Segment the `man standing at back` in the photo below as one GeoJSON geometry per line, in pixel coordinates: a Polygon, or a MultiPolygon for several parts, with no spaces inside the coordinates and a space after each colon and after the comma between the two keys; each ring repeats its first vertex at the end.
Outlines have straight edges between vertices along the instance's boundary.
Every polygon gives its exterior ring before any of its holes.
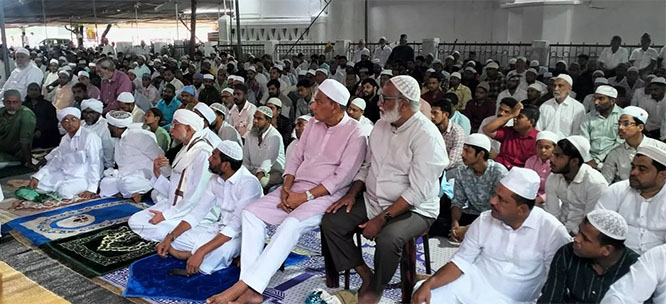
{"type": "Polygon", "coordinates": [[[413,48],[407,45],[407,34],[401,34],[398,46],[394,47],[390,55],[387,60],[386,65],[394,65],[400,63],[404,64],[408,61],[414,61],[414,52],[413,48]]]}

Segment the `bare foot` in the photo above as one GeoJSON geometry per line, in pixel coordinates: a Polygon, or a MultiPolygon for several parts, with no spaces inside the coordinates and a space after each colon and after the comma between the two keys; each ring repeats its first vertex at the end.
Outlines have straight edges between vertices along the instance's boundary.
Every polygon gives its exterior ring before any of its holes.
{"type": "Polygon", "coordinates": [[[136,204],[140,203],[142,198],[142,194],[137,193],[133,193],[135,194],[132,194],[132,199],[136,204]]]}
{"type": "Polygon", "coordinates": [[[356,272],[358,273],[362,280],[362,284],[358,291],[359,295],[365,293],[366,291],[370,286],[373,274],[369,267],[365,264],[362,265],[355,268],[356,272]]]}
{"type": "Polygon", "coordinates": [[[248,288],[246,292],[240,297],[235,301],[234,301],[230,303],[237,304],[259,304],[263,302],[263,295],[257,292],[250,288],[248,288]]]}
{"type": "Polygon", "coordinates": [[[206,302],[208,304],[228,304],[228,303],[236,300],[250,288],[243,281],[239,281],[233,285],[233,286],[221,293],[215,295],[207,299],[206,302]]]}

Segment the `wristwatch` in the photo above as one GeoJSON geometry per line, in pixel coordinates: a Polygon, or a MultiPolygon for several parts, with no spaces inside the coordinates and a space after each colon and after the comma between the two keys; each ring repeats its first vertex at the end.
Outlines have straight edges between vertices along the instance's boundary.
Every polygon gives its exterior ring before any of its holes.
{"type": "Polygon", "coordinates": [[[384,217],[385,223],[391,222],[389,221],[392,219],[392,215],[387,211],[385,212],[384,213],[384,217]]]}
{"type": "Polygon", "coordinates": [[[315,197],[309,190],[305,192],[306,196],[306,200],[309,201],[314,200],[315,198],[315,197]]]}

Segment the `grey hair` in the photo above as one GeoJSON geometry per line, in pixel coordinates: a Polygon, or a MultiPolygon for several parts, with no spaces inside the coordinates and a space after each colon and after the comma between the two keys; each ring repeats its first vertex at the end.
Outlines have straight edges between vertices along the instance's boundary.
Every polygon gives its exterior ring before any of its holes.
{"type": "Polygon", "coordinates": [[[21,97],[20,93],[18,90],[14,89],[8,89],[3,92],[3,100],[6,100],[8,97],[13,96],[18,97],[20,101],[21,97]]]}
{"type": "Polygon", "coordinates": [[[112,60],[113,59],[107,58],[103,58],[105,59],[101,59],[96,63],[99,65],[103,68],[108,70],[110,71],[114,71],[115,69],[115,65],[112,60]]]}
{"type": "Polygon", "coordinates": [[[409,102],[409,106],[412,111],[417,112],[420,110],[420,100],[411,100],[407,99],[409,102]]]}

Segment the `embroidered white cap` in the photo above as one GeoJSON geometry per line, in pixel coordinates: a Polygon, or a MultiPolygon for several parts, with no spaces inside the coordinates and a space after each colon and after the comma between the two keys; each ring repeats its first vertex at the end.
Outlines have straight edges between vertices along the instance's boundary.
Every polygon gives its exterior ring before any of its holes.
{"type": "Polygon", "coordinates": [[[590,212],[586,215],[588,221],[593,226],[601,233],[615,240],[625,240],[628,232],[628,225],[625,219],[618,213],[614,211],[605,209],[597,209],[590,212]]]}
{"type": "Polygon", "coordinates": [[[237,142],[228,140],[223,140],[218,144],[216,148],[223,154],[232,159],[237,161],[241,161],[243,158],[243,150],[237,142]]]}
{"type": "Polygon", "coordinates": [[[108,123],[116,127],[121,128],[126,128],[130,126],[133,122],[133,116],[129,112],[114,110],[109,112],[106,115],[106,119],[108,123]]]}
{"type": "Polygon", "coordinates": [[[637,150],[637,154],[640,154],[646,156],[663,165],[666,166],[666,151],[657,147],[653,146],[649,146],[645,145],[647,146],[639,146],[637,150]]]}
{"type": "Polygon", "coordinates": [[[629,115],[640,120],[642,123],[646,123],[647,120],[649,116],[648,112],[642,108],[634,106],[628,106],[623,109],[622,115],[629,115]]]}

